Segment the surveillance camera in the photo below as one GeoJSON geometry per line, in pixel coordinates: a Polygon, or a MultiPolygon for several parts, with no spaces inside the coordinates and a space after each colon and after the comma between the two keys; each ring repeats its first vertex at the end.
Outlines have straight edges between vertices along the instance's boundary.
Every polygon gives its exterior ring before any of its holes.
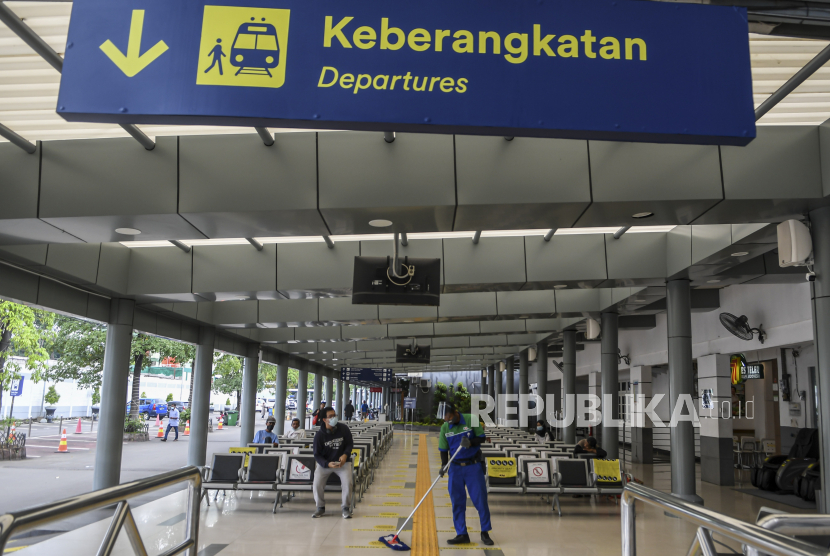
{"type": "Polygon", "coordinates": [[[806,276],[806,280],[809,282],[814,282],[815,280],[815,274],[813,273],[807,273],[806,276]]]}

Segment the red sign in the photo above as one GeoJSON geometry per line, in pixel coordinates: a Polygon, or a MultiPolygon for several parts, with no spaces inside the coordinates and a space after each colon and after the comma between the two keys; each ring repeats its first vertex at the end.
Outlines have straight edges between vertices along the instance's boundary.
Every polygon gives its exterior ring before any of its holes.
{"type": "Polygon", "coordinates": [[[371,393],[382,393],[382,387],[371,387],[370,390],[371,393]]]}

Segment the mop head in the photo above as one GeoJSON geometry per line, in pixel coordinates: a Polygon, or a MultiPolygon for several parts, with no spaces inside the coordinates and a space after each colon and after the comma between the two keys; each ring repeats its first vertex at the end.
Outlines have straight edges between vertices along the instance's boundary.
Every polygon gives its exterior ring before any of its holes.
{"type": "Polygon", "coordinates": [[[393,534],[385,536],[379,538],[379,541],[383,543],[388,547],[394,550],[399,551],[408,551],[411,549],[399,539],[398,536],[393,534]]]}

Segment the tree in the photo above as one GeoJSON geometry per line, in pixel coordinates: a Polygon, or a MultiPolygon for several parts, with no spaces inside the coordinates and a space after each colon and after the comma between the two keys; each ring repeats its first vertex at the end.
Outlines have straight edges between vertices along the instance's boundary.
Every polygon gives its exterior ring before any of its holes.
{"type": "Polygon", "coordinates": [[[12,380],[20,379],[21,363],[9,357],[17,355],[26,359],[25,366],[32,371],[32,382],[39,382],[48,368],[49,353],[48,349],[53,336],[54,314],[7,301],[0,301],[0,409],[2,409],[3,392],[10,389],[12,380]]]}
{"type": "Polygon", "coordinates": [[[48,390],[44,398],[45,402],[50,406],[56,405],[60,399],[61,396],[58,394],[54,385],[51,385],[48,390]]]}
{"type": "Polygon", "coordinates": [[[242,382],[242,359],[237,356],[218,352],[214,352],[214,361],[212,390],[217,393],[228,394],[232,394],[236,393],[238,407],[241,396],[242,382]]]}
{"type": "Polygon", "coordinates": [[[167,402],[170,402],[174,400],[174,397],[172,393],[169,393],[166,399],[167,402]]]}
{"type": "Polygon", "coordinates": [[[96,387],[93,392],[92,395],[92,404],[95,405],[99,404],[101,399],[100,394],[100,388],[96,387]]]}
{"type": "Polygon", "coordinates": [[[177,361],[191,361],[195,355],[195,346],[176,341],[139,332],[134,332],[131,349],[131,355],[133,362],[133,372],[132,395],[130,407],[130,416],[137,419],[139,410],[141,370],[150,367],[151,363],[150,357],[151,353],[158,353],[162,359],[171,358],[177,361]]]}
{"type": "Polygon", "coordinates": [[[453,395],[454,404],[459,412],[464,413],[470,413],[471,409],[471,397],[469,391],[464,387],[463,383],[459,381],[453,395]]]}

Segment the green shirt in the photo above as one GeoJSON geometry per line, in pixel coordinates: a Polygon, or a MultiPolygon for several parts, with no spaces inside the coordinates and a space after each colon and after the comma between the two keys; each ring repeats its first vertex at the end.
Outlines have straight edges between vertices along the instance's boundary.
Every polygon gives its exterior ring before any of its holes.
{"type": "MultiPolygon", "coordinates": [[[[442,425],[439,436],[439,451],[449,451],[450,458],[458,449],[464,437],[472,438],[485,436],[483,427],[480,425],[474,427],[468,424],[473,422],[470,414],[460,414],[460,418],[458,423],[451,426],[446,422],[442,425]]],[[[472,446],[469,448],[462,448],[455,460],[464,460],[474,458],[480,451],[480,446],[472,446]]]]}

